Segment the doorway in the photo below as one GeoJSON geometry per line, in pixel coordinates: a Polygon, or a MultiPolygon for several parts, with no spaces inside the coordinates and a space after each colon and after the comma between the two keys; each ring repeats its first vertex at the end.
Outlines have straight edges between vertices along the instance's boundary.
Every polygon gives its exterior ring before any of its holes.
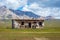
{"type": "Polygon", "coordinates": [[[39,22],[39,24],[42,28],[42,22],[39,22]]]}
{"type": "Polygon", "coordinates": [[[31,28],[31,23],[29,23],[29,28],[31,28]]]}

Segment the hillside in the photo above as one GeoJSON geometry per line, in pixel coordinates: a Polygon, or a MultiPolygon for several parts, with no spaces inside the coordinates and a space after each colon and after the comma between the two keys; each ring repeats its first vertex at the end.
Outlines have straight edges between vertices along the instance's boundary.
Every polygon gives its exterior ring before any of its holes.
{"type": "Polygon", "coordinates": [[[16,19],[21,17],[18,16],[7,8],[6,6],[1,6],[0,9],[0,19],[16,19]]]}

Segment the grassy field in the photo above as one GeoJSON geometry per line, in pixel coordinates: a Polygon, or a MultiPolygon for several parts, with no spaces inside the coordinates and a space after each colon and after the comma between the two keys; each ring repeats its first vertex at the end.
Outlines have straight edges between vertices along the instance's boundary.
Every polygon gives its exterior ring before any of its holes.
{"type": "Polygon", "coordinates": [[[60,40],[60,20],[45,20],[45,25],[43,29],[11,29],[11,21],[3,21],[5,22],[0,21],[0,40],[60,40]]]}

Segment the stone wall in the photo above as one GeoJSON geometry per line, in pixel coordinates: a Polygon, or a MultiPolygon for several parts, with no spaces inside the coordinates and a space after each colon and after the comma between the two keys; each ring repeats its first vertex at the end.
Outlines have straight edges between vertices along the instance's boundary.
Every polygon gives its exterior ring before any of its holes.
{"type": "Polygon", "coordinates": [[[14,19],[14,23],[12,24],[14,24],[14,28],[40,28],[44,26],[44,22],[39,21],[41,22],[34,22],[36,21],[30,22],[32,21],[29,22],[25,21],[27,22],[22,21],[15,21],[14,19]],[[23,22],[23,24],[21,23],[23,22]]]}

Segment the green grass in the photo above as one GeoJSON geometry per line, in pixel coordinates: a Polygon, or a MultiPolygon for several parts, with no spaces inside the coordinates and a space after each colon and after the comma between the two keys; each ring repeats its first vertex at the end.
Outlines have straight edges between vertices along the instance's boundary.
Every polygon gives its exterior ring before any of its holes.
{"type": "Polygon", "coordinates": [[[1,21],[0,19],[0,29],[2,29],[11,28],[12,24],[11,20],[7,20],[1,21]]]}
{"type": "Polygon", "coordinates": [[[56,28],[57,29],[48,29],[42,28],[44,29],[0,29],[0,32],[33,32],[31,33],[36,32],[34,33],[38,32],[37,33],[45,32],[49,32],[53,33],[57,32],[58,33],[59,32],[60,34],[60,29],[56,28]]]}
{"type": "MultiPolygon", "coordinates": [[[[57,32],[56,33],[40,33],[41,32],[41,30],[37,32],[35,32],[35,29],[33,29],[31,30],[30,28],[29,30],[28,29],[20,29],[19,31],[18,29],[0,29],[0,40],[34,40],[34,38],[41,38],[42,37],[42,38],[48,38],[49,40],[60,40],[60,33],[57,33],[57,32]],[[23,33],[27,31],[27,33],[23,33]],[[31,32],[34,32],[34,33],[31,33],[31,32]],[[30,31],[28,32],[28,31],[30,31]],[[28,30],[28,31],[27,30],[28,30]],[[33,30],[33,31],[32,31],[33,30]],[[30,33],[29,32],[30,32],[30,33]]],[[[36,29],[36,30],[39,30],[39,29],[36,29]]],[[[42,32],[44,32],[43,30],[42,32]]]]}
{"type": "Polygon", "coordinates": [[[55,19],[57,20],[52,19],[54,20],[45,20],[45,27],[56,27],[56,28],[60,27],[60,19],[55,19]]]}
{"type": "Polygon", "coordinates": [[[4,23],[0,22],[0,40],[36,40],[33,38],[48,38],[48,40],[60,40],[60,20],[45,20],[45,25],[43,29],[11,29],[11,21],[6,21],[8,22],[5,21],[4,23]]]}

